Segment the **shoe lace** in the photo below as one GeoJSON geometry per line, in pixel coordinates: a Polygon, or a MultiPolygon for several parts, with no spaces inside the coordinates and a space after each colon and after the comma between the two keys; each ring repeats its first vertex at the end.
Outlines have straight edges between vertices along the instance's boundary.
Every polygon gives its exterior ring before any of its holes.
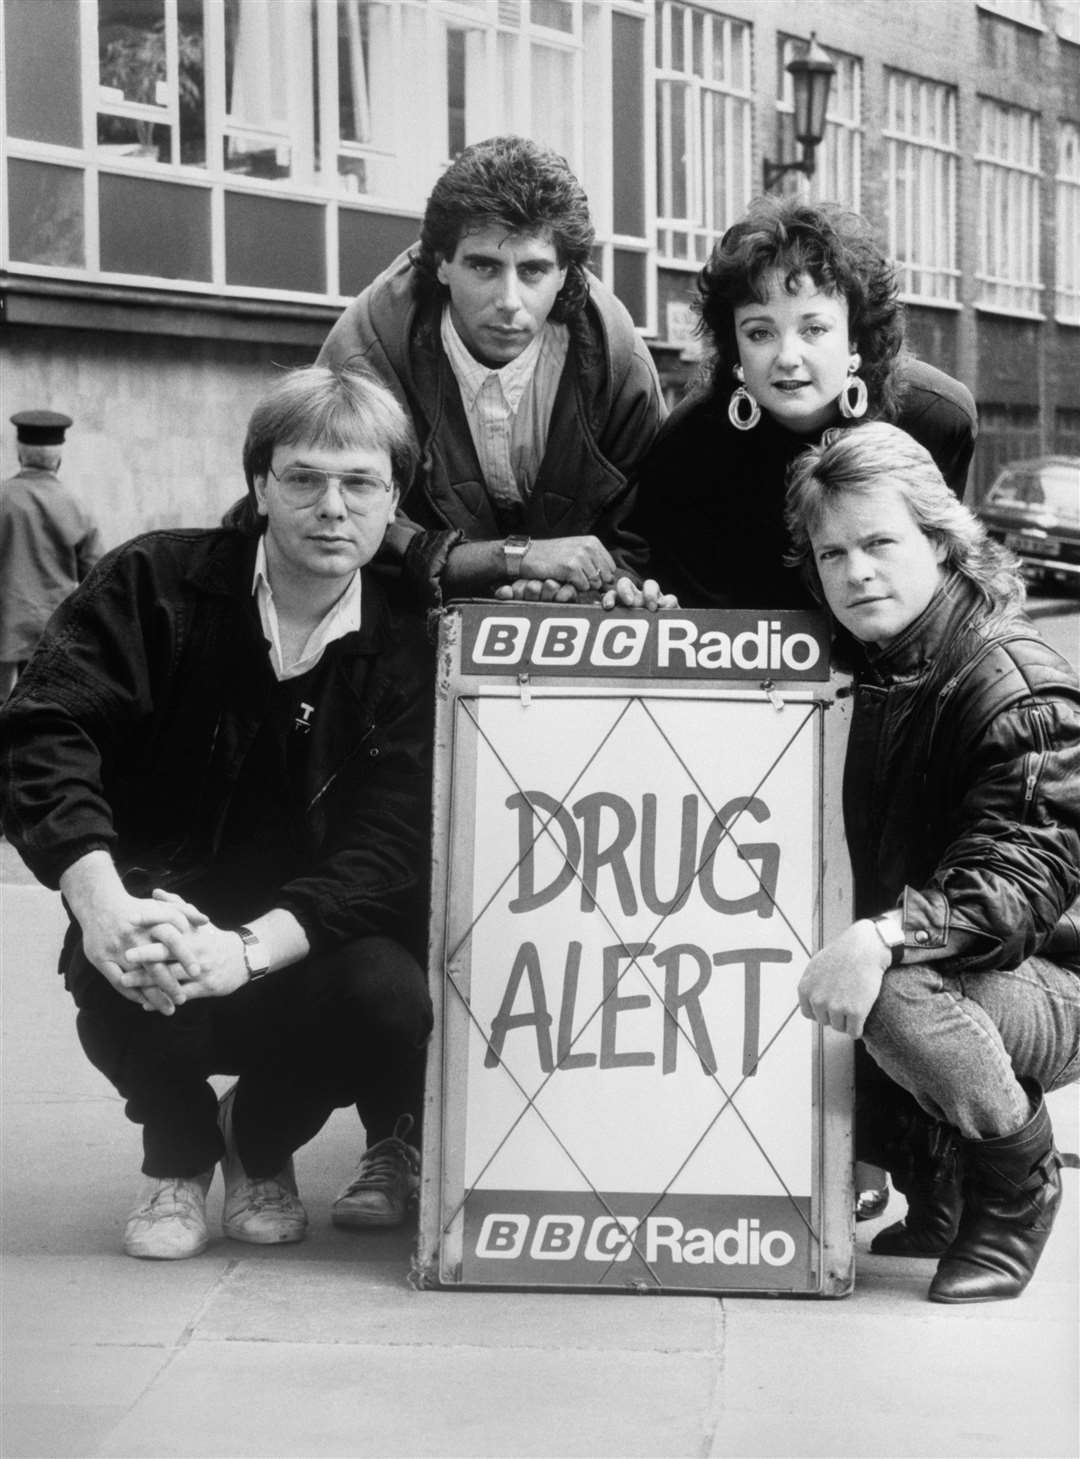
{"type": "Polygon", "coordinates": [[[363,1188],[382,1187],[393,1184],[403,1171],[409,1178],[419,1179],[420,1152],[403,1138],[411,1130],[413,1122],[410,1116],[403,1116],[397,1123],[394,1134],[368,1148],[361,1157],[355,1172],[342,1194],[343,1197],[352,1196],[363,1188]]]}
{"type": "Polygon", "coordinates": [[[144,1202],[142,1209],[146,1214],[165,1215],[178,1210],[192,1211],[197,1208],[196,1194],[189,1182],[182,1178],[164,1180],[144,1202]]]}
{"type": "Polygon", "coordinates": [[[245,1189],[242,1209],[246,1211],[263,1212],[291,1207],[294,1200],[293,1194],[274,1177],[263,1180],[251,1180],[245,1189]]]}

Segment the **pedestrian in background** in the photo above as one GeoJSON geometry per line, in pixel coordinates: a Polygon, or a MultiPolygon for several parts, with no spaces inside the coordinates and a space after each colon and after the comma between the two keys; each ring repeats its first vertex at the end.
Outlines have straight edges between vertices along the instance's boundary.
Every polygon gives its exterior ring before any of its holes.
{"type": "Polygon", "coordinates": [[[33,651],[52,612],[85,577],[101,555],[101,543],[95,521],[76,493],[58,478],[65,435],[72,422],[70,416],[50,410],[31,410],[12,415],[11,422],[16,427],[19,473],[0,484],[0,703],[8,696],[20,670],[33,651]]]}

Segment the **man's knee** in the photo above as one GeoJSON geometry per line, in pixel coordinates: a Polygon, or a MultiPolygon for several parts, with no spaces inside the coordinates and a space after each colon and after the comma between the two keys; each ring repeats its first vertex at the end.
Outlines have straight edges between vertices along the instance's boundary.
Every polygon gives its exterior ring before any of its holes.
{"type": "Polygon", "coordinates": [[[863,1037],[869,1048],[876,1041],[885,1039],[892,1043],[919,1043],[933,1018],[935,1000],[950,996],[946,980],[929,965],[911,965],[887,971],[883,978],[879,994],[867,1018],[863,1037]]]}
{"type": "Polygon", "coordinates": [[[368,937],[344,944],[331,955],[332,966],[326,970],[336,986],[340,1014],[345,1024],[358,1030],[364,1037],[406,1048],[421,1048],[428,1039],[433,1025],[433,1011],[425,972],[418,961],[404,946],[389,937],[368,937]]]}

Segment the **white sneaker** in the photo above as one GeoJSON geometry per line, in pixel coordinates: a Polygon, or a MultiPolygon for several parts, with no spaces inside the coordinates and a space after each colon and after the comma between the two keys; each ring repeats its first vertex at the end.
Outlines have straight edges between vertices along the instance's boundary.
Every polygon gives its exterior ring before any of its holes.
{"type": "Polygon", "coordinates": [[[394,1133],[365,1151],[352,1176],[333,1203],[331,1217],[334,1225],[348,1229],[396,1226],[403,1222],[409,1205],[415,1200],[419,1187],[420,1153],[402,1138],[411,1131],[413,1121],[410,1116],[403,1116],[397,1123],[394,1133]]]}
{"type": "Polygon", "coordinates": [[[213,1169],[196,1178],[154,1178],[142,1202],[132,1211],[125,1226],[123,1245],[126,1254],[135,1258],[173,1260],[199,1255],[208,1245],[209,1236],[206,1219],[206,1197],[213,1175],[213,1169]]]}
{"type": "Polygon", "coordinates": [[[292,1158],[275,1177],[256,1180],[247,1175],[236,1151],[232,1133],[232,1115],[235,1085],[221,1099],[219,1109],[219,1123],[225,1143],[225,1153],[221,1161],[225,1184],[225,1195],[222,1221],[224,1234],[232,1239],[253,1244],[276,1244],[298,1242],[305,1238],[308,1219],[305,1209],[299,1198],[292,1158]]]}

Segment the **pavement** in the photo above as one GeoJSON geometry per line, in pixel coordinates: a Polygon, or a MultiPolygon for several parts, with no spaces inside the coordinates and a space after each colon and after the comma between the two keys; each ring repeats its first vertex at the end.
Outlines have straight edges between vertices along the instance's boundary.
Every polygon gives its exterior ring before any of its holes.
{"type": "MultiPolygon", "coordinates": [[[[1066,1198],[1051,1242],[1029,1290],[1019,1301],[950,1309],[924,1300],[933,1264],[873,1258],[866,1249],[876,1226],[903,1213],[895,1194],[884,1218],[859,1227],[856,1289],[841,1300],[414,1290],[407,1281],[415,1231],[349,1234],[329,1226],[329,1204],[360,1151],[359,1127],[352,1111],[340,1111],[296,1160],[312,1233],[299,1246],[265,1249],[215,1239],[204,1256],[180,1263],[136,1262],[120,1252],[122,1225],[139,1187],[140,1140],[112,1089],[87,1063],[76,1042],[70,1003],[53,971],[63,919],[58,897],[35,885],[6,842],[0,844],[0,980],[3,1069],[0,1157],[2,1225],[1,1459],[184,1456],[266,1459],[388,1459],[392,1456],[773,1456],[1047,1459],[1080,1454],[1080,1253],[1077,1170],[1064,1171],[1066,1198]]],[[[1049,1099],[1062,1149],[1078,1149],[1080,1105],[1075,1087],[1049,1099]]],[[[220,1180],[210,1196],[213,1217],[220,1213],[220,1180]]]]}

